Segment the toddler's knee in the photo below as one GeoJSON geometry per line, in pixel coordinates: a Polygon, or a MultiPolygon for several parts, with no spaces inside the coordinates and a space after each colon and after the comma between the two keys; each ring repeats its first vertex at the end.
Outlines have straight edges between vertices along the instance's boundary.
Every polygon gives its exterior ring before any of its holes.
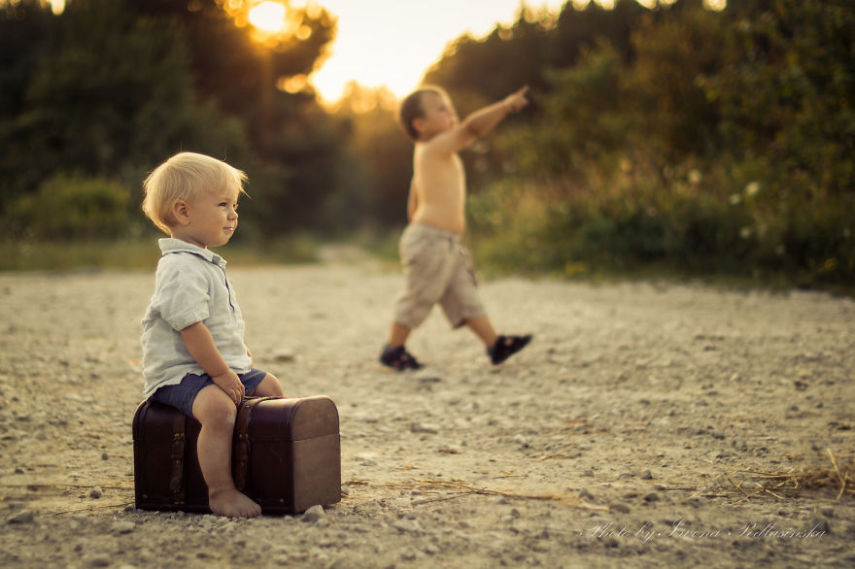
{"type": "Polygon", "coordinates": [[[284,397],[284,390],[281,383],[277,377],[271,375],[270,377],[271,381],[269,386],[269,390],[272,396],[277,397],[284,397]]]}
{"type": "Polygon", "coordinates": [[[234,426],[236,418],[237,409],[233,402],[224,397],[223,401],[210,402],[205,408],[199,419],[203,426],[227,430],[231,430],[234,426]]]}

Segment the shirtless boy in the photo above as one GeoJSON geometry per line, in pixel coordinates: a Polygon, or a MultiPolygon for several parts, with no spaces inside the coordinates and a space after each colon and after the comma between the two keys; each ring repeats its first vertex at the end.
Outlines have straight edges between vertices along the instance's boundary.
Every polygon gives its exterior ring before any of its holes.
{"type": "Polygon", "coordinates": [[[424,366],[404,347],[411,332],[425,320],[434,304],[439,303],[452,328],[466,326],[482,341],[493,364],[500,364],[529,343],[532,335],[518,336],[498,335],[478,297],[470,254],[464,245],[466,185],[464,168],[458,152],[489,132],[510,113],[517,112],[527,104],[526,86],[498,102],[478,110],[460,123],[448,95],[438,87],[423,87],[405,98],[400,109],[400,123],[414,143],[413,173],[408,202],[408,226],[401,236],[400,251],[406,285],[396,301],[394,316],[386,343],[379,358],[382,364],[395,370],[418,369],[424,366]]]}

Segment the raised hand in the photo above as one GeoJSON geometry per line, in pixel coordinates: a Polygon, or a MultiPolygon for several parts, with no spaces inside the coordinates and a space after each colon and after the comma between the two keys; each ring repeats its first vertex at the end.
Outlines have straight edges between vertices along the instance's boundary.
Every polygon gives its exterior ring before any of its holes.
{"type": "Polygon", "coordinates": [[[505,98],[505,102],[512,112],[518,112],[528,104],[528,99],[526,98],[526,94],[529,90],[529,86],[525,86],[505,98]]]}

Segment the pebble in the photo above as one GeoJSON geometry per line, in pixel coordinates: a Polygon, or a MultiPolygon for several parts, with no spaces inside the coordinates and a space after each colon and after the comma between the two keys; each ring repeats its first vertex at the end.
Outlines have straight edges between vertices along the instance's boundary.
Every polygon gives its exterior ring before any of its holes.
{"type": "Polygon", "coordinates": [[[293,350],[289,349],[281,349],[275,354],[274,358],[277,363],[288,363],[296,361],[296,356],[293,350]]]}
{"type": "Polygon", "coordinates": [[[30,510],[23,510],[8,518],[7,522],[11,524],[25,524],[34,522],[34,512],[30,510]]]}
{"type": "Polygon", "coordinates": [[[400,519],[402,520],[397,520],[391,524],[392,527],[402,532],[409,533],[417,533],[422,529],[418,522],[414,520],[400,519]]]}
{"type": "Polygon", "coordinates": [[[135,522],[125,521],[119,521],[114,523],[111,527],[111,531],[114,533],[125,534],[130,533],[135,530],[136,526],[135,522]]]}
{"type": "Polygon", "coordinates": [[[816,518],[811,525],[818,532],[825,532],[826,534],[830,534],[832,530],[831,529],[830,524],[827,519],[821,518],[816,518]]]}
{"type": "Polygon", "coordinates": [[[410,423],[410,432],[414,433],[431,434],[438,434],[438,427],[431,425],[415,423],[410,423]]]}
{"type": "Polygon", "coordinates": [[[106,555],[97,555],[92,557],[87,561],[86,566],[91,567],[109,567],[112,563],[112,558],[106,555]]]}
{"type": "Polygon", "coordinates": [[[442,378],[437,376],[431,375],[422,375],[415,378],[422,384],[431,384],[438,383],[442,382],[442,378]]]}
{"type": "Polygon", "coordinates": [[[302,516],[301,521],[305,522],[312,523],[316,522],[324,518],[325,514],[323,507],[319,505],[315,505],[306,510],[302,516]]]}
{"type": "Polygon", "coordinates": [[[595,502],[596,498],[590,491],[586,489],[582,489],[579,493],[579,497],[588,502],[595,502]]]}
{"type": "Polygon", "coordinates": [[[441,552],[439,548],[429,544],[423,548],[424,553],[431,556],[437,555],[437,554],[441,552]]]}
{"type": "Polygon", "coordinates": [[[373,466],[377,465],[376,459],[376,453],[362,453],[360,454],[356,454],[354,458],[359,461],[361,466],[373,466]]]}
{"type": "Polygon", "coordinates": [[[95,487],[91,489],[89,493],[89,497],[94,499],[98,499],[102,497],[103,493],[102,489],[99,487],[95,487]]]}

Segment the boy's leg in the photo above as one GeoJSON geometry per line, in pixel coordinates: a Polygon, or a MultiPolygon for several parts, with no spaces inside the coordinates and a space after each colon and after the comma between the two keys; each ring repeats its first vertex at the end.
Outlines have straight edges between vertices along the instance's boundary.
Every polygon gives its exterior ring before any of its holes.
{"type": "Polygon", "coordinates": [[[466,326],[477,336],[478,336],[488,349],[495,345],[498,336],[488,316],[482,316],[474,318],[465,321],[466,326]]]}
{"type": "Polygon", "coordinates": [[[458,247],[455,252],[455,263],[454,272],[444,296],[440,300],[440,304],[450,324],[455,328],[465,325],[489,348],[494,345],[498,336],[491,322],[479,297],[477,289],[477,280],[469,251],[464,247],[458,247]]]}
{"type": "Polygon", "coordinates": [[[411,329],[407,326],[394,321],[390,327],[389,338],[387,343],[381,351],[379,358],[380,363],[387,368],[393,369],[398,371],[411,370],[417,370],[425,367],[415,357],[406,350],[404,344],[409,336],[411,329]]]}
{"type": "Polygon", "coordinates": [[[503,362],[512,355],[523,349],[532,339],[532,335],[516,336],[511,336],[497,335],[493,327],[491,322],[487,316],[466,320],[465,323],[484,343],[487,349],[487,353],[493,364],[499,364],[503,362]]]}
{"type": "Polygon", "coordinates": [[[443,294],[453,270],[455,260],[454,255],[450,254],[448,238],[437,237],[435,231],[419,226],[409,226],[401,237],[400,249],[401,261],[403,266],[404,286],[395,301],[393,322],[390,326],[385,348],[396,349],[404,345],[412,330],[423,322],[443,294]]]}
{"type": "Polygon", "coordinates": [[[388,346],[394,348],[404,345],[410,334],[411,330],[408,326],[395,322],[391,323],[387,343],[388,346]]]}
{"type": "Polygon", "coordinates": [[[209,491],[209,505],[213,513],[232,517],[242,517],[249,518],[258,516],[261,512],[260,506],[245,495],[237,490],[231,475],[231,457],[233,433],[237,409],[233,401],[217,385],[208,385],[199,391],[193,403],[192,409],[193,415],[202,424],[197,443],[197,451],[200,467],[209,491]]]}
{"type": "Polygon", "coordinates": [[[261,382],[251,394],[255,396],[268,397],[284,397],[284,392],[280,382],[276,377],[269,373],[267,373],[261,382]]]}
{"type": "Polygon", "coordinates": [[[469,253],[467,249],[461,247],[459,260],[454,277],[446,294],[440,302],[447,317],[453,326],[460,326],[465,324],[486,346],[488,356],[493,364],[499,364],[525,347],[531,340],[531,335],[519,336],[506,336],[497,334],[490,319],[486,314],[477,292],[477,282],[469,253]]]}

